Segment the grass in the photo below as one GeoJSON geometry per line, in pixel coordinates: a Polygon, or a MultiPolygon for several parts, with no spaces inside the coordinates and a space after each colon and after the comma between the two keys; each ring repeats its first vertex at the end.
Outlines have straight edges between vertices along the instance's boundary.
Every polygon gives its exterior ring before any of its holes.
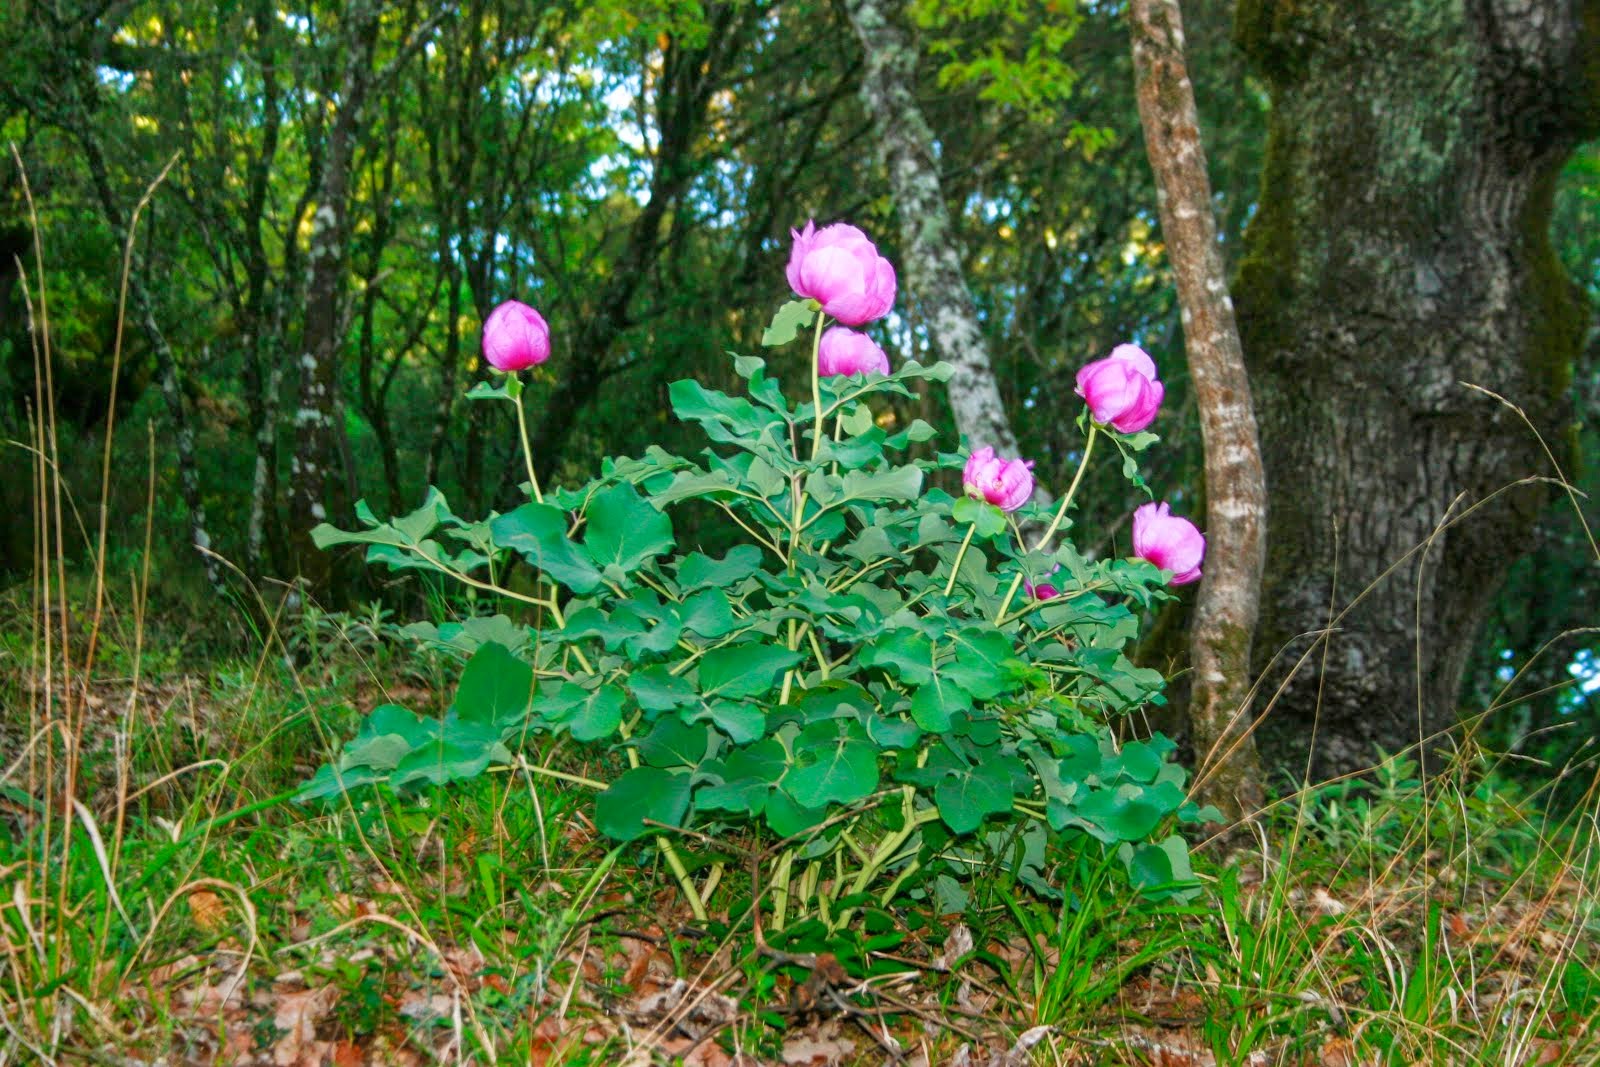
{"type": "MultiPolygon", "coordinates": [[[[324,809],[303,809],[288,796],[364,709],[403,685],[426,706],[435,667],[411,659],[384,620],[314,618],[270,633],[259,653],[148,673],[141,649],[155,639],[133,603],[99,639],[101,675],[79,673],[88,633],[69,626],[46,673],[38,629],[7,632],[0,667],[8,724],[34,740],[13,747],[0,786],[1,1063],[174,1058],[181,1062],[553,1062],[726,1062],[739,1049],[765,1063],[811,1055],[880,1063],[889,1044],[944,1062],[959,1045],[1017,1051],[1039,1063],[1600,1063],[1596,797],[1558,818],[1501,776],[1489,755],[1469,751],[1425,788],[1398,759],[1368,780],[1330,784],[1281,801],[1259,821],[1257,847],[1225,864],[1201,849],[1195,900],[1154,902],[1130,894],[1116,865],[1094,849],[1045,857],[1058,900],[1013,877],[999,877],[954,915],[930,906],[896,912],[853,957],[830,963],[797,946],[760,946],[737,920],[751,887],[729,875],[708,928],[689,932],[670,879],[647,849],[611,851],[586,820],[581,796],[510,768],[467,786],[402,798],[376,790],[324,809]]],[[[76,584],[49,618],[81,618],[91,590],[76,584]]]]}

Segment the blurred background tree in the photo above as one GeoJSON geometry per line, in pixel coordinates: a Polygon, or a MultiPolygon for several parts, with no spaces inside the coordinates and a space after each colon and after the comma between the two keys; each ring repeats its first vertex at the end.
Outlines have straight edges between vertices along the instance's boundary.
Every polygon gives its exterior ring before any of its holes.
{"type": "MultiPolygon", "coordinates": [[[[557,346],[531,395],[541,478],[573,482],[606,456],[679,443],[666,407],[666,383],[688,375],[726,386],[725,349],[749,352],[779,300],[790,227],[845,218],[865,228],[897,263],[908,253],[859,90],[866,64],[843,3],[826,0],[457,0],[443,5],[252,1],[206,6],[179,0],[21,0],[0,9],[0,130],[27,167],[44,245],[44,277],[32,275],[30,217],[15,164],[0,166],[0,437],[23,441],[36,389],[25,293],[47,291],[66,458],[87,522],[108,410],[120,253],[133,204],[174,157],[140,227],[117,403],[112,567],[131,568],[143,550],[145,433],[154,426],[158,469],[154,569],[165,612],[192,622],[195,649],[248,634],[247,602],[227,567],[208,577],[198,540],[269,589],[304,572],[326,604],[381,598],[410,614],[422,610],[425,586],[296,550],[318,511],[340,523],[360,496],[382,513],[409,509],[433,483],[469,514],[514,500],[518,469],[507,411],[458,399],[483,373],[476,330],[490,307],[512,296],[541,308],[557,346]]],[[[1138,124],[1124,3],[1114,0],[917,0],[887,6],[919,42],[915,98],[932,132],[939,182],[1012,430],[1047,486],[1063,486],[1077,463],[1075,370],[1125,339],[1154,354],[1170,390],[1147,477],[1181,513],[1204,511],[1197,419],[1188,392],[1176,305],[1138,124]]],[[[1246,226],[1285,195],[1287,21],[1237,47],[1231,0],[1193,0],[1182,7],[1224,258],[1238,268],[1246,226]]],[[[1594,565],[1569,505],[1546,508],[1480,633],[1466,619],[1466,707],[1481,709],[1500,672],[1593,612],[1594,565]]],[[[1600,298],[1596,160],[1592,145],[1551,178],[1556,251],[1591,303],[1600,298]]],[[[1074,538],[1097,554],[1126,551],[1133,498],[1108,469],[1087,477],[1074,538]]],[[[1498,718],[1492,744],[1528,749],[1527,733],[1563,721],[1594,734],[1597,712],[1569,683],[1498,718]]],[[[27,478],[0,478],[0,571],[20,582],[32,569],[27,478]]],[[[1570,637],[1518,681],[1516,694],[1567,681],[1600,640],[1570,637]]],[[[879,333],[893,360],[932,357],[929,327],[909,300],[879,333]]],[[[1596,372],[1592,339],[1574,364],[1572,402],[1591,445],[1596,372]]],[[[896,412],[955,430],[947,399],[933,390],[896,412]]],[[[1161,632],[1182,634],[1181,611],[1163,620],[1149,654],[1165,666],[1161,632]]],[[[1270,656],[1293,625],[1281,615],[1257,645],[1270,656]]],[[[1512,476],[1547,473],[1536,455],[1512,476]]]]}

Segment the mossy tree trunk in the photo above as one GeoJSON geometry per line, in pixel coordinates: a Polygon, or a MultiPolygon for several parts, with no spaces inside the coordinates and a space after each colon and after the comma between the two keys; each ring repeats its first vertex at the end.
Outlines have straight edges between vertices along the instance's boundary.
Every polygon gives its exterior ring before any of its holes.
{"type": "Polygon", "coordinates": [[[1201,419],[1206,487],[1208,552],[1195,609],[1191,653],[1195,672],[1187,711],[1195,748],[1202,764],[1197,784],[1200,796],[1235,821],[1254,812],[1263,801],[1259,760],[1250,732],[1251,640],[1256,626],[1264,551],[1266,497],[1252,398],[1212,211],[1212,194],[1194,95],[1185,60],[1183,24],[1178,0],[1132,0],[1129,15],[1140,118],[1152,171],[1156,177],[1162,236],[1176,280],[1190,372],[1201,419]]]}
{"type": "Polygon", "coordinates": [[[912,35],[897,22],[899,0],[846,0],[845,9],[863,51],[865,64],[860,93],[866,111],[871,116],[878,149],[884,161],[901,233],[903,280],[924,312],[935,353],[955,369],[947,388],[957,428],[973,449],[991,445],[1001,456],[1017,456],[1018,447],[993,370],[974,301],[963,275],[959,242],[941,189],[932,131],[914,95],[917,55],[912,35]]]}
{"type": "Polygon", "coordinates": [[[1260,732],[1263,749],[1278,767],[1314,777],[1370,766],[1378,749],[1399,750],[1454,724],[1464,664],[1500,576],[1527,540],[1546,490],[1533,484],[1498,492],[1519,479],[1552,473],[1518,416],[1461,383],[1481,384],[1521,404],[1552,443],[1566,435],[1568,379],[1586,318],[1575,290],[1559,269],[1548,236],[1554,178],[1574,146],[1596,130],[1600,109],[1600,4],[1593,0],[1241,0],[1236,14],[1238,39],[1272,91],[1273,107],[1261,199],[1234,290],[1260,423],[1271,508],[1258,665],[1287,648],[1268,676],[1273,688],[1298,664],[1260,732]],[[1326,647],[1302,636],[1331,625],[1326,647]]]}

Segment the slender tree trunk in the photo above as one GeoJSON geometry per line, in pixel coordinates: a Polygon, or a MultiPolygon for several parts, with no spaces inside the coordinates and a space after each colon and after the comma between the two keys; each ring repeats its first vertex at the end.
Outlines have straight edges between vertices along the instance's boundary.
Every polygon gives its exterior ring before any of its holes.
{"type": "MultiPolygon", "coordinates": [[[[268,363],[260,406],[259,421],[255,437],[255,458],[247,526],[246,559],[253,573],[262,573],[271,547],[266,540],[268,501],[277,501],[277,459],[276,438],[283,374],[282,359],[268,363]]],[[[283,561],[272,559],[275,567],[283,561]]]]}
{"type": "MultiPolygon", "coordinates": [[[[219,593],[225,588],[217,558],[210,554],[211,542],[199,479],[195,433],[187,411],[177,359],[156,316],[154,302],[145,283],[143,257],[135,252],[131,260],[128,283],[134,318],[155,353],[159,386],[172,423],[180,490],[189,518],[190,540],[199,555],[209,585],[219,593]]],[[[100,143],[93,137],[86,109],[80,114],[76,137],[84,152],[103,215],[114,232],[121,232],[125,225],[123,213],[116,200],[100,143]]]]}
{"type": "Polygon", "coordinates": [[[1273,496],[1258,662],[1288,646],[1287,667],[1306,654],[1259,733],[1265,757],[1297,778],[1309,767],[1313,778],[1371,765],[1379,749],[1396,752],[1455,724],[1462,672],[1497,584],[1526,543],[1546,491],[1533,486],[1498,492],[1519,478],[1550,473],[1537,443],[1515,415],[1460,383],[1484,385],[1522,405],[1549,441],[1560,442],[1568,410],[1569,376],[1587,318],[1552,249],[1548,236],[1554,180],[1575,144],[1600,128],[1600,3],[1590,0],[1240,0],[1235,20],[1238,39],[1273,91],[1273,109],[1259,212],[1250,224],[1235,293],[1260,415],[1266,473],[1273,496]],[[1296,637],[1330,624],[1324,648],[1296,637]]]}
{"type": "Polygon", "coordinates": [[[368,0],[359,0],[343,11],[340,32],[344,64],[337,112],[328,131],[325,163],[315,212],[308,256],[311,273],[300,363],[300,381],[294,423],[297,444],[292,458],[288,522],[292,566],[316,588],[331,577],[330,558],[311,543],[310,530],[329,518],[329,478],[343,463],[338,419],[342,341],[341,299],[343,292],[348,188],[361,112],[372,74],[371,65],[379,12],[368,0]]]}
{"type": "Polygon", "coordinates": [[[903,250],[902,263],[908,286],[921,308],[937,355],[955,369],[947,390],[957,426],[972,448],[991,446],[1001,455],[1016,456],[1018,449],[980,326],[976,306],[962,272],[959,241],[942,193],[931,130],[914,95],[917,54],[912,38],[895,20],[898,14],[892,0],[846,0],[845,9],[866,57],[860,96],[872,121],[894,199],[903,250]]]}
{"type": "Polygon", "coordinates": [[[1219,807],[1231,822],[1257,810],[1263,799],[1259,761],[1250,732],[1251,643],[1257,620],[1265,548],[1266,494],[1250,388],[1213,218],[1211,189],[1192,88],[1183,53],[1184,37],[1178,0],[1131,0],[1130,19],[1139,111],[1150,163],[1156,179],[1162,235],[1177,284],[1190,373],[1200,414],[1205,461],[1208,551],[1194,616],[1190,653],[1194,670],[1188,713],[1195,747],[1202,760],[1200,798],[1219,807]]]}
{"type": "Polygon", "coordinates": [[[449,249],[441,247],[440,254],[446,258],[446,283],[449,287],[446,303],[447,317],[445,346],[440,365],[440,377],[429,438],[424,479],[424,485],[433,485],[437,483],[456,393],[458,372],[461,359],[461,338],[459,324],[461,309],[461,274],[457,260],[449,249]]]}

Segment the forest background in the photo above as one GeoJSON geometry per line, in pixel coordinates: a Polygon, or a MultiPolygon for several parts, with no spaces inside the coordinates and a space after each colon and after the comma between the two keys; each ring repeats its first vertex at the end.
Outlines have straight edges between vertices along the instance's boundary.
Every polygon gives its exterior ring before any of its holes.
{"type": "MultiPolygon", "coordinates": [[[[246,638],[257,610],[236,579],[309,579],[309,595],[329,609],[379,601],[400,618],[420,612],[425,586],[315,552],[306,534],[319,520],[346,521],[365,497],[380,513],[401,514],[434,484],[468,514],[511,500],[520,471],[508,412],[460,399],[491,372],[478,356],[477,333],[501,299],[537,305],[552,324],[557,352],[530,396],[541,475],[570,482],[607,455],[637,455],[682,433],[667,417],[666,383],[725,378],[724,351],[751,351],[763,326],[789,231],[809,218],[850,220],[875,235],[897,260],[901,224],[861,94],[862,48],[842,7],[820,4],[467,4],[287,8],[277,4],[12,7],[4,33],[0,128],[18,153],[5,163],[0,234],[0,433],[25,441],[38,383],[22,269],[32,251],[20,162],[26,168],[47,253],[39,289],[48,292],[67,482],[87,495],[110,427],[120,471],[133,472],[155,436],[155,512],[146,515],[143,477],[117,477],[112,486],[111,571],[129,572],[154,522],[156,617],[189,620],[165,652],[204,656],[207,646],[246,638]],[[126,323],[118,319],[118,276],[133,208],[160,174],[133,245],[126,323]],[[118,329],[123,349],[115,415],[108,410],[118,329]]],[[[1348,158],[1361,203],[1406,202],[1363,264],[1358,240],[1374,219],[1294,217],[1325,276],[1305,280],[1329,316],[1350,323],[1356,342],[1274,346],[1274,329],[1313,317],[1257,280],[1316,269],[1277,261],[1279,233],[1264,223],[1250,230],[1265,196],[1285,204],[1321,194],[1295,185],[1289,136],[1271,153],[1272,78],[1279,77],[1288,16],[1222,2],[1187,6],[1188,57],[1206,141],[1220,242],[1230,272],[1255,255],[1235,288],[1259,405],[1273,515],[1259,667],[1425,540],[1461,491],[1470,503],[1520,479],[1553,474],[1526,427],[1455,381],[1496,389],[1531,412],[1570,477],[1592,488],[1597,335],[1586,313],[1600,293],[1600,151],[1578,144],[1595,106],[1532,133],[1531,191],[1507,238],[1403,155],[1358,171],[1372,134],[1339,117],[1387,93],[1396,126],[1430,87],[1426,70],[1406,83],[1307,103],[1326,117],[1321,161],[1348,158]],[[1516,339],[1525,351],[1449,349],[1460,310],[1428,294],[1460,289],[1407,228],[1444,227],[1437,248],[1523,243],[1519,229],[1540,228],[1516,283],[1536,311],[1516,339]],[[1480,419],[1522,437],[1494,460],[1456,474],[1433,460],[1480,419]],[[1373,326],[1387,293],[1334,275],[1340,267],[1419,278],[1414,304],[1373,326]],[[1334,491],[1306,455],[1343,456],[1344,528],[1307,498],[1334,491]],[[1395,454],[1387,462],[1424,468],[1419,481],[1361,464],[1362,452],[1395,454]],[[1359,389],[1344,429],[1311,413],[1359,389]],[[1326,532],[1344,532],[1343,578],[1326,532]],[[1546,231],[1560,272],[1539,261],[1546,231]]],[[[937,144],[937,172],[961,262],[1021,454],[1035,459],[1044,485],[1065,485],[1078,459],[1073,374],[1124,339],[1155,355],[1171,390],[1153,480],[1197,513],[1204,507],[1198,418],[1139,125],[1123,5],[929,2],[911,4],[908,22],[921,34],[916,96],[937,144]]],[[[1488,557],[1445,540],[1437,583],[1423,579],[1427,652],[1402,656],[1417,629],[1404,615],[1418,585],[1404,572],[1365,624],[1399,630],[1353,670],[1376,681],[1351,698],[1359,708],[1417,671],[1445,677],[1428,703],[1481,707],[1495,694],[1515,704],[1491,724],[1507,745],[1573,746],[1595,733],[1594,573],[1579,517],[1564,497],[1532,494],[1510,526],[1480,519],[1494,545],[1488,557]],[[1513,695],[1499,693],[1509,674],[1527,666],[1513,695]]],[[[1126,517],[1137,500],[1109,469],[1091,473],[1077,522],[1081,543],[1098,554],[1126,551],[1126,517]]],[[[1363,53],[1396,69],[1398,50],[1465,30],[1378,19],[1327,50],[1327,69],[1352,70],[1363,53]]],[[[29,480],[13,465],[0,510],[0,570],[16,582],[34,564],[29,480]]],[[[895,363],[937,356],[913,285],[882,338],[895,363]]],[[[1348,770],[1416,731],[1341,725],[1335,692],[1319,694],[1334,743],[1341,729],[1358,735],[1348,770]]],[[[1182,661],[1183,617],[1172,614],[1145,655],[1162,667],[1182,661]]],[[[941,390],[905,407],[946,430],[955,428],[941,390]]],[[[1471,53],[1434,49],[1411,65],[1432,64],[1436,82],[1471,53]]],[[[1289,693],[1280,719],[1290,735],[1312,702],[1289,693]]],[[[1463,157],[1470,130],[1425,149],[1463,157]]]]}

